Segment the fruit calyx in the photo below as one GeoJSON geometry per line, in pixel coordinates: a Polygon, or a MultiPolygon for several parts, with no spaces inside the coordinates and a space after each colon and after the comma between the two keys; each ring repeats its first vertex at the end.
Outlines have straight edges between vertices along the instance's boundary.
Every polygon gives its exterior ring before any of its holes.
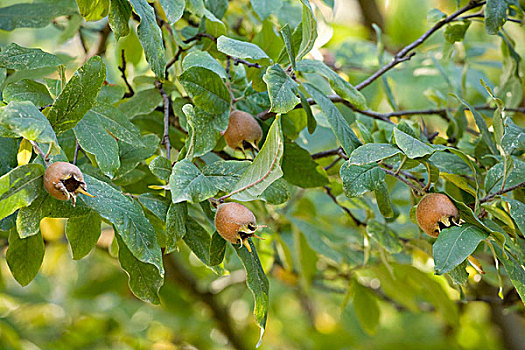
{"type": "Polygon", "coordinates": [[[447,195],[439,193],[431,193],[424,196],[419,203],[416,210],[416,218],[419,226],[424,232],[433,237],[438,237],[438,236],[442,229],[447,228],[453,225],[460,225],[460,219],[459,212],[457,208],[447,195]]]}
{"type": "Polygon", "coordinates": [[[253,213],[246,206],[233,202],[228,202],[218,205],[215,217],[215,225],[218,232],[225,240],[233,244],[240,244],[245,246],[249,252],[251,252],[251,248],[247,238],[254,237],[261,238],[254,233],[262,226],[256,224],[256,219],[253,213]]]}
{"type": "Polygon", "coordinates": [[[71,198],[73,206],[75,206],[77,194],[80,193],[91,197],[95,197],[87,192],[87,187],[82,173],[78,167],[72,164],[65,162],[55,162],[46,169],[44,176],[44,187],[51,196],[59,200],[67,201],[71,198]]]}

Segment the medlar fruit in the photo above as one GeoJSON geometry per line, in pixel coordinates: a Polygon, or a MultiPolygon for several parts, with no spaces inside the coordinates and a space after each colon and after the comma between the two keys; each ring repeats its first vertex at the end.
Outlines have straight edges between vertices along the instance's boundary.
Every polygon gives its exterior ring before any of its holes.
{"type": "Polygon", "coordinates": [[[227,145],[234,149],[239,149],[243,150],[245,146],[250,146],[258,150],[257,144],[258,144],[262,137],[262,129],[254,117],[250,114],[246,112],[238,110],[233,110],[230,115],[228,127],[224,133],[224,137],[227,145]]]}
{"type": "Polygon", "coordinates": [[[91,197],[95,197],[88,193],[86,184],[84,181],[83,174],[77,166],[66,162],[55,162],[46,169],[44,176],[44,187],[51,196],[57,199],[65,201],[71,199],[74,207],[76,203],[76,197],[78,193],[81,193],[91,197]]]}
{"type": "Polygon", "coordinates": [[[255,235],[255,233],[259,227],[256,223],[256,219],[253,213],[246,206],[233,202],[220,204],[218,207],[215,216],[215,225],[218,232],[225,240],[233,244],[239,244],[244,245],[251,253],[251,249],[247,239],[253,236],[261,238],[255,235]]]}
{"type": "Polygon", "coordinates": [[[459,225],[459,212],[457,208],[447,195],[436,193],[431,193],[424,196],[418,204],[416,212],[416,218],[419,226],[424,232],[433,237],[438,237],[442,228],[450,227],[452,224],[459,225]]]}

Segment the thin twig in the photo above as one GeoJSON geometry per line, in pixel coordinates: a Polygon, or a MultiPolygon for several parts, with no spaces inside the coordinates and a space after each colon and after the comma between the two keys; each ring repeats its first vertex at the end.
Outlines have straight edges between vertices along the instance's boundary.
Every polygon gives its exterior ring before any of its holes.
{"type": "Polygon", "coordinates": [[[395,55],[391,61],[371,76],[356,86],[356,89],[360,90],[371,84],[371,83],[403,61],[409,60],[415,53],[412,51],[423,43],[434,33],[446,24],[451,22],[462,14],[472,9],[482,6],[486,1],[476,1],[472,0],[467,5],[445,18],[438,22],[430,29],[415,41],[405,47],[395,55]]]}
{"type": "Polygon", "coordinates": [[[506,188],[494,193],[480,199],[480,203],[482,203],[490,201],[496,197],[497,196],[502,194],[507,193],[522,187],[525,187],[525,181],[516,185],[506,188]]]}
{"type": "Polygon", "coordinates": [[[423,194],[425,193],[424,189],[421,188],[415,185],[411,182],[406,179],[399,174],[395,174],[395,172],[391,170],[384,168],[381,167],[381,168],[385,173],[390,175],[398,179],[407,185],[417,193],[419,194],[423,194]]]}
{"type": "Polygon", "coordinates": [[[102,56],[104,55],[106,51],[107,45],[106,45],[108,37],[111,32],[111,29],[108,22],[100,31],[100,35],[98,44],[94,53],[90,54],[89,57],[96,56],[102,56]]]}
{"type": "Polygon", "coordinates": [[[340,204],[335,196],[331,191],[331,188],[328,186],[324,186],[325,191],[327,194],[337,206],[338,206],[355,222],[357,226],[366,226],[366,223],[362,222],[351,213],[350,209],[340,204]]]}
{"type": "Polygon", "coordinates": [[[233,60],[235,65],[243,64],[247,66],[247,67],[256,68],[262,68],[262,66],[260,64],[256,63],[252,63],[240,58],[236,57],[231,57],[233,60]]]}
{"type": "Polygon", "coordinates": [[[325,172],[326,171],[330,169],[336,165],[341,159],[344,159],[339,155],[336,159],[331,162],[328,166],[324,167],[325,172]]]}
{"type": "MultiPolygon", "coordinates": [[[[479,18],[483,19],[485,18],[484,14],[480,13],[476,13],[478,14],[473,14],[459,17],[454,20],[455,21],[460,21],[473,18],[479,18]]],[[[524,23],[521,20],[512,18],[507,18],[506,21],[520,24],[524,23]]]]}
{"type": "Polygon", "coordinates": [[[171,148],[171,144],[169,138],[169,116],[170,100],[160,81],[156,80],[155,82],[155,86],[159,91],[163,99],[163,107],[164,117],[163,124],[164,122],[163,136],[161,144],[165,145],[166,151],[166,158],[170,159],[171,148]]]}
{"type": "Polygon", "coordinates": [[[126,66],[125,51],[123,48],[121,51],[121,55],[122,65],[117,67],[120,72],[121,72],[121,76],[129,91],[125,93],[124,97],[130,97],[134,95],[134,91],[127,79],[126,70],[126,66]]]}
{"type": "Polygon", "coordinates": [[[197,40],[199,40],[203,38],[207,38],[216,42],[217,38],[210,34],[206,33],[199,33],[183,41],[183,43],[187,44],[197,40]]]}
{"type": "Polygon", "coordinates": [[[311,157],[313,160],[332,156],[337,155],[341,155],[342,149],[343,148],[339,147],[338,148],[320,152],[312,154],[311,157]]]}
{"type": "Polygon", "coordinates": [[[168,79],[168,71],[171,66],[178,60],[183,51],[185,51],[186,50],[180,47],[175,55],[167,64],[165,70],[165,78],[168,79]]]}
{"type": "Polygon", "coordinates": [[[34,151],[39,155],[40,155],[44,162],[45,162],[46,166],[49,166],[49,155],[44,153],[42,150],[35,141],[29,140],[32,146],[34,151]]]}

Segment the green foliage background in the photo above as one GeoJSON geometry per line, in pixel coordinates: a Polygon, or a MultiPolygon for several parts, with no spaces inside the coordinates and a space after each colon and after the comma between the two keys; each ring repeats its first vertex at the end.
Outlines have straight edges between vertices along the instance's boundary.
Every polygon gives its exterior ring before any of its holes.
{"type": "Polygon", "coordinates": [[[0,13],[0,349],[187,349],[254,348],[259,339],[261,349],[518,349],[525,344],[525,218],[525,159],[523,65],[525,34],[522,27],[524,3],[517,0],[458,1],[448,0],[349,1],[267,0],[236,1],[216,0],[44,0],[28,1],[3,0],[0,13]],[[228,244],[215,230],[213,218],[218,201],[241,201],[256,214],[264,240],[250,240],[251,254],[245,247],[228,244]],[[415,221],[415,206],[426,192],[446,193],[457,205],[463,225],[442,230],[438,240],[422,234],[415,221]],[[41,183],[48,162],[73,161],[82,169],[91,198],[80,194],[76,207],[48,196],[41,183]],[[257,151],[242,152],[227,147],[222,136],[232,107],[254,114],[265,133],[257,151]],[[481,274],[466,261],[470,255],[478,259],[485,273],[481,274]]]}

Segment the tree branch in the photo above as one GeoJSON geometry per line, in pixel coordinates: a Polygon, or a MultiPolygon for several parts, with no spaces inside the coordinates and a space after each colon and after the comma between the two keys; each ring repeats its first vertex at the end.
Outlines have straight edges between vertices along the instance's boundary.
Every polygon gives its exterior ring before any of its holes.
{"type": "Polygon", "coordinates": [[[44,162],[45,162],[46,166],[49,166],[49,154],[45,154],[35,141],[29,140],[32,146],[34,151],[39,155],[40,155],[44,162]]]}
{"type": "Polygon", "coordinates": [[[163,99],[163,105],[164,119],[163,121],[164,125],[162,142],[161,143],[165,146],[166,150],[166,156],[170,161],[171,145],[169,138],[169,116],[170,100],[166,92],[163,88],[162,82],[155,80],[155,86],[159,91],[163,99]]]}
{"type": "Polygon", "coordinates": [[[391,61],[371,76],[356,86],[356,89],[360,90],[371,84],[371,83],[403,61],[409,60],[414,54],[412,51],[423,43],[434,33],[446,24],[451,22],[462,14],[472,9],[482,6],[486,1],[478,1],[472,0],[467,5],[445,18],[438,22],[430,29],[415,41],[405,47],[395,55],[391,61]]]}
{"type": "Polygon", "coordinates": [[[355,222],[357,226],[366,226],[366,223],[362,222],[351,213],[350,209],[340,204],[335,196],[331,191],[331,188],[328,186],[324,186],[325,191],[327,194],[337,206],[338,206],[355,222]]]}
{"type": "Polygon", "coordinates": [[[525,181],[518,184],[501,190],[492,194],[486,196],[481,199],[480,198],[480,203],[482,203],[487,202],[492,200],[497,196],[507,193],[522,187],[525,187],[525,181]]]}
{"type": "Polygon", "coordinates": [[[227,309],[220,304],[215,295],[207,291],[202,291],[198,286],[197,281],[193,275],[183,267],[173,255],[164,255],[163,259],[164,265],[166,268],[166,278],[174,282],[178,285],[186,289],[192,297],[194,297],[206,304],[211,311],[217,325],[226,337],[233,348],[239,350],[249,349],[244,343],[242,337],[239,337],[233,326],[233,323],[230,317],[227,309]]]}
{"type": "Polygon", "coordinates": [[[126,66],[125,51],[123,48],[121,51],[121,55],[122,65],[117,67],[120,72],[121,72],[121,76],[129,91],[125,93],[124,97],[130,97],[134,95],[134,91],[127,79],[126,72],[126,66]]]}

